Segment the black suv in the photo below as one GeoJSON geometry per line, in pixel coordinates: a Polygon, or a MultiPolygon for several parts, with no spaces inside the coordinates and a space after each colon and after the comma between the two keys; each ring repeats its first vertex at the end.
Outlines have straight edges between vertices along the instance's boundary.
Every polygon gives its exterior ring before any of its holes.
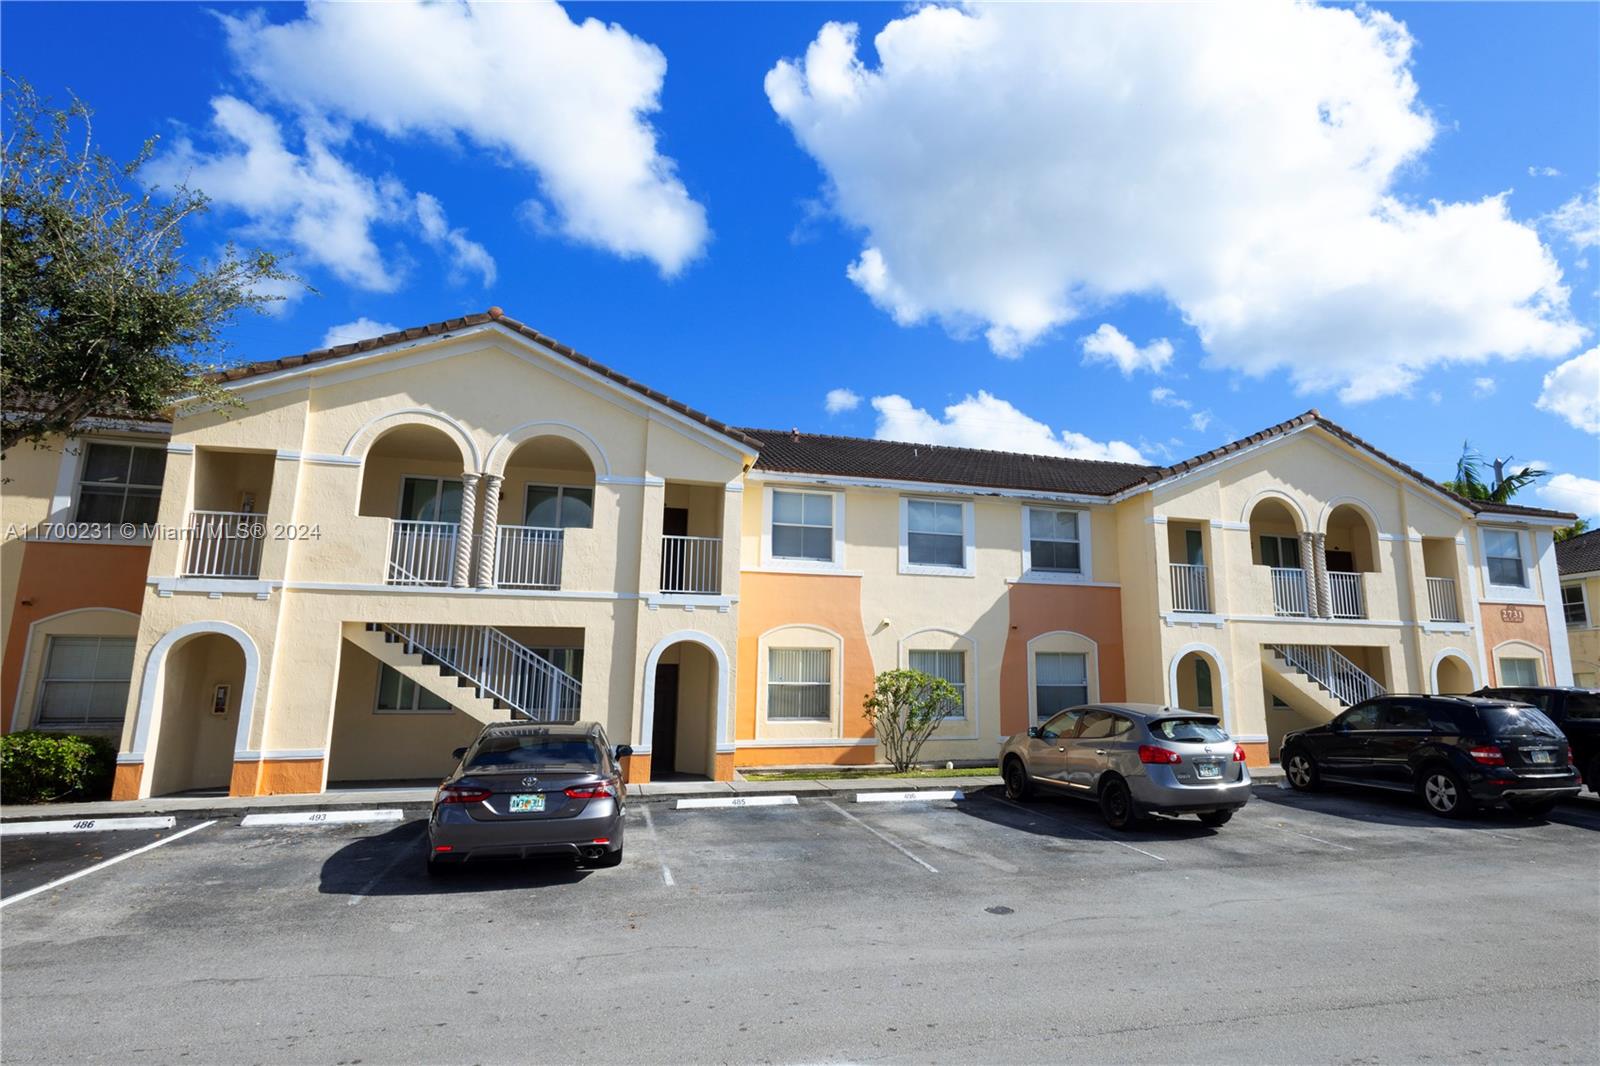
{"type": "Polygon", "coordinates": [[[1309,792],[1324,782],[1349,783],[1417,793],[1433,812],[1449,817],[1463,816],[1479,804],[1507,804],[1516,812],[1538,816],[1549,811],[1558,800],[1577,795],[1582,786],[1565,735],[1542,711],[1517,701],[1461,696],[1385,695],[1354,705],[1326,725],[1287,734],[1281,749],[1281,764],[1292,787],[1309,792]]]}
{"type": "Polygon", "coordinates": [[[1588,787],[1593,791],[1600,792],[1600,690],[1580,688],[1546,687],[1503,687],[1482,689],[1476,695],[1525,703],[1540,708],[1565,734],[1573,753],[1573,763],[1579,768],[1588,787]]]}

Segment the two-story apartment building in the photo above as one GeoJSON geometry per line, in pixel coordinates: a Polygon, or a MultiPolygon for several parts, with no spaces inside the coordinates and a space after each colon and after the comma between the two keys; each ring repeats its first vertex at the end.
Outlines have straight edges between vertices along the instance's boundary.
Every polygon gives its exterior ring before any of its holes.
{"type": "MultiPolygon", "coordinates": [[[[241,408],[186,414],[174,423],[131,659],[116,792],[120,798],[224,786],[236,795],[321,790],[331,783],[435,779],[485,720],[596,720],[633,749],[631,780],[685,774],[728,779],[738,766],[872,763],[878,751],[860,708],[877,672],[906,665],[951,679],[962,696],[925,751],[927,759],[992,759],[1003,737],[1075,702],[1136,699],[1214,710],[1261,764],[1282,734],[1377,690],[1461,691],[1505,677],[1570,680],[1551,533],[1571,517],[1538,509],[1468,503],[1312,412],[1171,468],[1116,464],[735,427],[688,408],[493,310],[228,373],[241,408]]],[[[40,702],[19,697],[11,724],[31,724],[40,702]]]]}
{"type": "Polygon", "coordinates": [[[1575,684],[1586,687],[1600,687],[1600,620],[1596,613],[1600,608],[1600,529],[1571,538],[1557,545],[1557,556],[1561,587],[1562,609],[1575,684]]]}

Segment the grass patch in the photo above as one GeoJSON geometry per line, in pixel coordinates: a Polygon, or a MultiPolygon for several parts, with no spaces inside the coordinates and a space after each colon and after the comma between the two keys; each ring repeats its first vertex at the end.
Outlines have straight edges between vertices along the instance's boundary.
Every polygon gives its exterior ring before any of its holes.
{"type": "Polygon", "coordinates": [[[744,780],[753,781],[783,781],[855,778],[870,779],[905,779],[998,776],[998,767],[992,765],[949,769],[938,768],[916,769],[901,773],[897,773],[889,769],[866,769],[839,767],[790,771],[743,773],[744,780]]]}

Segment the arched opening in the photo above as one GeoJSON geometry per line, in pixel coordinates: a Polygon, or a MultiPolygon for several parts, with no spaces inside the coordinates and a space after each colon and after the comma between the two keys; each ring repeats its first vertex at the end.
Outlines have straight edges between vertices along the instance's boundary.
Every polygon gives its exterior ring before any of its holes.
{"type": "Polygon", "coordinates": [[[360,515],[387,518],[391,523],[386,581],[391,584],[446,585],[451,581],[462,514],[464,459],[461,443],[445,431],[431,424],[403,423],[382,432],[364,454],[358,510],[360,515]]]}
{"type": "Polygon", "coordinates": [[[530,438],[517,445],[507,458],[498,503],[498,527],[494,552],[496,585],[521,588],[561,588],[562,563],[569,541],[585,538],[594,525],[596,469],[587,451],[575,441],[562,436],[544,435],[530,438]]]}
{"type": "Polygon", "coordinates": [[[1471,667],[1464,659],[1454,655],[1446,655],[1439,660],[1436,669],[1436,694],[1469,694],[1476,688],[1471,667]]]}
{"type": "Polygon", "coordinates": [[[1177,659],[1173,672],[1175,682],[1173,697],[1176,707],[1215,715],[1221,720],[1225,720],[1225,701],[1223,696],[1221,672],[1214,657],[1205,652],[1191,651],[1177,659]]]}
{"type": "Polygon", "coordinates": [[[1361,509],[1350,504],[1339,504],[1329,514],[1324,545],[1324,555],[1328,576],[1331,615],[1336,618],[1363,618],[1367,616],[1363,574],[1378,572],[1377,532],[1361,509]]]}
{"type": "Polygon", "coordinates": [[[725,682],[718,657],[707,647],[695,641],[682,640],[669,645],[656,660],[652,676],[646,678],[653,698],[648,741],[651,749],[650,774],[652,780],[711,778],[715,775],[717,738],[721,687],[725,682]]]}
{"type": "Polygon", "coordinates": [[[228,635],[214,632],[196,634],[180,640],[167,651],[161,669],[160,702],[150,792],[152,796],[195,790],[227,790],[231,777],[242,702],[246,697],[246,655],[239,643],[228,635]]]}
{"type": "Polygon", "coordinates": [[[1304,569],[1299,536],[1303,529],[1298,512],[1280,498],[1264,497],[1255,503],[1249,514],[1248,522],[1251,542],[1252,564],[1268,569],[1275,615],[1283,616],[1307,616],[1311,602],[1304,569]]]}

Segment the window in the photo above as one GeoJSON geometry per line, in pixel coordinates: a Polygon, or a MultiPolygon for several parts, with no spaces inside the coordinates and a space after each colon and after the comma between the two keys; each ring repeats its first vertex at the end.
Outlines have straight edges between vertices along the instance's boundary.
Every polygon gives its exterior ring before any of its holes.
{"type": "Polygon", "coordinates": [[[1076,737],[1080,740],[1103,740],[1115,738],[1131,731],[1132,723],[1127,719],[1109,712],[1096,710],[1084,715],[1076,737]]]}
{"type": "Polygon", "coordinates": [[[1564,616],[1568,627],[1584,627],[1588,625],[1587,605],[1583,585],[1564,585],[1561,590],[1564,616]]]}
{"type": "Polygon", "coordinates": [[[1486,529],[1483,533],[1483,542],[1488,566],[1490,585],[1526,587],[1526,578],[1521,552],[1521,537],[1516,531],[1497,529],[1486,529]]]}
{"type": "Polygon", "coordinates": [[[1536,686],[1540,685],[1539,674],[1540,660],[1532,658],[1512,658],[1508,657],[1499,659],[1500,684],[1508,686],[1536,686]]]}
{"type": "Polygon", "coordinates": [[[767,719],[790,721],[818,720],[825,721],[831,718],[831,653],[829,649],[791,649],[769,648],[767,719]]]}
{"type": "Polygon", "coordinates": [[[1600,696],[1592,693],[1569,693],[1566,702],[1564,712],[1568,720],[1594,721],[1600,719],[1600,696]]]}
{"type": "Polygon", "coordinates": [[[1205,659],[1195,658],[1196,696],[1197,709],[1203,709],[1208,710],[1214,708],[1212,689],[1212,676],[1209,664],[1205,659]]]}
{"type": "Polygon", "coordinates": [[[36,728],[49,730],[110,729],[119,726],[125,714],[132,667],[134,642],[132,638],[84,636],[57,636],[49,639],[35,722],[36,728]]]}
{"type": "Polygon", "coordinates": [[[1379,704],[1374,702],[1356,706],[1343,714],[1337,721],[1342,729],[1362,731],[1373,730],[1377,728],[1379,709],[1379,704]]]}
{"type": "Polygon", "coordinates": [[[593,528],[593,489],[588,487],[529,485],[526,491],[524,517],[524,525],[547,528],[593,528]]]}
{"type": "Polygon", "coordinates": [[[966,566],[965,551],[965,504],[954,502],[923,500],[906,500],[906,558],[908,563],[915,566],[962,569],[966,566]]]}
{"type": "Polygon", "coordinates": [[[834,495],[829,493],[789,492],[774,489],[771,494],[772,505],[771,554],[773,558],[834,563],[834,495]]]}
{"type": "Polygon", "coordinates": [[[460,479],[408,476],[403,479],[399,515],[399,520],[458,523],[461,515],[462,483],[460,479]]]}
{"type": "Polygon", "coordinates": [[[958,695],[955,701],[945,709],[945,718],[965,718],[965,652],[960,650],[941,651],[925,650],[914,650],[909,652],[908,660],[910,669],[946,680],[957,689],[958,695]]]}
{"type": "Polygon", "coordinates": [[[1038,719],[1042,720],[1066,708],[1082,705],[1088,702],[1087,656],[1082,653],[1062,653],[1039,652],[1035,656],[1036,711],[1038,719]]]}
{"type": "Polygon", "coordinates": [[[1225,741],[1230,737],[1216,719],[1196,718],[1161,719],[1149,725],[1151,734],[1161,739],[1180,742],[1209,743],[1225,741]]]}
{"type": "Polygon", "coordinates": [[[1430,729],[1430,718],[1426,706],[1414,701],[1389,701],[1382,709],[1379,721],[1379,727],[1384,730],[1403,731],[1426,731],[1430,729]]]}
{"type": "Polygon", "coordinates": [[[1081,573],[1080,515],[1076,512],[1028,508],[1029,569],[1034,570],[1061,573],[1081,573]]]}
{"type": "Polygon", "coordinates": [[[1287,536],[1264,535],[1260,537],[1262,562],[1268,567],[1296,569],[1301,567],[1298,538],[1287,536]]]}
{"type": "Polygon", "coordinates": [[[454,709],[449,702],[428,691],[385,664],[380,665],[375,713],[452,713],[454,709]]]}
{"type": "Polygon", "coordinates": [[[467,770],[516,768],[539,769],[550,768],[573,769],[592,772],[602,764],[601,753],[590,740],[579,738],[513,734],[489,737],[477,745],[469,757],[467,770]]]}
{"type": "Polygon", "coordinates": [[[1071,710],[1059,714],[1052,718],[1040,727],[1039,734],[1040,739],[1047,740],[1055,740],[1061,738],[1070,738],[1076,732],[1079,720],[1083,715],[1082,710],[1071,710]]]}
{"type": "Polygon", "coordinates": [[[89,442],[86,447],[79,484],[76,521],[91,523],[151,523],[156,521],[166,456],[165,448],[95,442],[89,442]]]}

